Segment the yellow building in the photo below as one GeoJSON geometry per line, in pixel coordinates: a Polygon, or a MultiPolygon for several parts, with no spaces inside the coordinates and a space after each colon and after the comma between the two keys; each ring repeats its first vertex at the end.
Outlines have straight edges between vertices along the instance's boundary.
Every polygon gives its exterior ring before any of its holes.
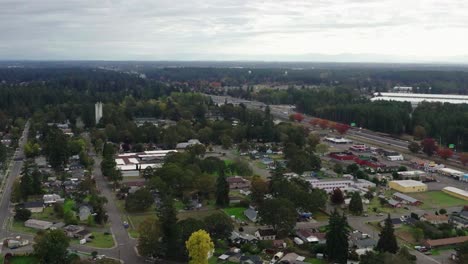
{"type": "Polygon", "coordinates": [[[413,180],[397,180],[393,181],[389,181],[389,187],[393,189],[403,193],[418,192],[423,192],[427,191],[427,185],[421,182],[413,180]]]}
{"type": "Polygon", "coordinates": [[[446,187],[442,189],[442,191],[452,196],[459,198],[459,199],[468,200],[468,192],[464,190],[453,187],[446,187]]]}

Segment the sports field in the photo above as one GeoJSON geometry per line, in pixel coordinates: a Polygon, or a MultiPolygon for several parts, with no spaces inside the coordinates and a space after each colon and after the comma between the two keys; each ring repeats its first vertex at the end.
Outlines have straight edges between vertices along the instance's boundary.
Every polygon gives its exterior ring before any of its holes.
{"type": "Polygon", "coordinates": [[[462,206],[468,203],[463,200],[449,195],[441,191],[428,191],[430,192],[418,193],[412,193],[408,194],[408,195],[417,199],[423,202],[421,208],[425,209],[438,208],[444,208],[449,207],[462,206]]]}

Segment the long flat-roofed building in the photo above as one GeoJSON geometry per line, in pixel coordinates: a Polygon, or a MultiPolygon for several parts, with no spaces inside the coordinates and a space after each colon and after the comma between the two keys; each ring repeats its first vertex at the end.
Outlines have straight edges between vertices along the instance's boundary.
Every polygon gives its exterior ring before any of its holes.
{"type": "Polygon", "coordinates": [[[457,104],[468,104],[468,96],[466,95],[437,94],[428,94],[406,93],[375,93],[373,98],[370,100],[375,101],[380,101],[378,100],[389,101],[410,102],[414,106],[415,106],[424,101],[429,102],[435,102],[457,104]]]}
{"type": "Polygon", "coordinates": [[[441,190],[444,192],[450,195],[464,200],[468,200],[468,192],[464,190],[458,188],[452,187],[448,186],[450,187],[445,187],[441,190]]]}
{"type": "Polygon", "coordinates": [[[411,180],[397,180],[395,181],[391,181],[388,183],[390,188],[391,188],[398,191],[403,193],[418,192],[422,192],[427,191],[427,185],[419,181],[411,180]]]}

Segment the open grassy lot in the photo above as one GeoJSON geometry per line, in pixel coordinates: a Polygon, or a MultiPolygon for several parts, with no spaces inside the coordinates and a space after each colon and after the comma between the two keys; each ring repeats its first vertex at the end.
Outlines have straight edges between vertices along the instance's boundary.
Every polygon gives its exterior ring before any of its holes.
{"type": "Polygon", "coordinates": [[[33,213],[31,216],[32,219],[37,219],[46,221],[57,222],[62,221],[62,219],[58,217],[55,213],[53,209],[53,207],[48,207],[44,208],[43,212],[39,213],[33,213]]]}
{"type": "MultiPolygon", "coordinates": [[[[111,248],[115,245],[114,242],[113,238],[111,234],[107,234],[107,235],[102,232],[92,232],[92,233],[94,237],[91,242],[86,243],[87,246],[98,248],[111,248]]],[[[79,244],[78,240],[75,239],[70,242],[74,244],[79,244]]]]}
{"type": "Polygon", "coordinates": [[[207,216],[208,216],[216,212],[219,212],[219,210],[215,209],[203,209],[201,210],[193,210],[189,211],[179,212],[177,216],[178,220],[183,220],[191,217],[192,218],[198,219],[201,220],[207,216]]]}
{"type": "Polygon", "coordinates": [[[370,213],[378,212],[383,213],[403,213],[407,212],[405,209],[401,208],[392,208],[388,206],[384,205],[384,206],[381,205],[378,197],[374,197],[367,206],[367,212],[370,213]],[[373,208],[377,208],[375,212],[373,208]]]}
{"type": "Polygon", "coordinates": [[[408,195],[413,197],[423,202],[422,206],[420,207],[424,209],[441,208],[461,206],[468,204],[468,202],[458,198],[449,195],[441,191],[428,191],[430,192],[418,193],[412,193],[408,195]]]}
{"type": "Polygon", "coordinates": [[[228,208],[224,208],[223,211],[230,217],[234,215],[236,218],[242,221],[246,221],[247,219],[248,218],[244,215],[244,211],[247,209],[243,207],[230,207],[228,208]]]}
{"type": "Polygon", "coordinates": [[[395,235],[402,240],[403,240],[408,243],[412,244],[416,243],[416,242],[413,235],[414,231],[413,227],[407,225],[403,225],[403,226],[395,230],[395,235]]]}
{"type": "Polygon", "coordinates": [[[32,256],[13,256],[9,261],[10,264],[39,264],[39,260],[36,257],[32,256]]]}
{"type": "Polygon", "coordinates": [[[324,213],[320,211],[319,211],[315,213],[313,213],[313,217],[316,221],[323,222],[327,222],[329,218],[329,216],[324,213]]]}
{"type": "Polygon", "coordinates": [[[38,230],[32,228],[26,227],[24,226],[24,222],[13,220],[11,227],[15,232],[30,234],[36,235],[34,234],[36,234],[38,230]]]}

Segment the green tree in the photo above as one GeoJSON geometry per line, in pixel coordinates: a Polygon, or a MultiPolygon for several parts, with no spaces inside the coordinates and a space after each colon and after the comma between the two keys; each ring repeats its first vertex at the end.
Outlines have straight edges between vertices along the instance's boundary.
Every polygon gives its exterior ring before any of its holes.
{"type": "Polygon", "coordinates": [[[349,208],[350,212],[351,212],[356,215],[361,215],[363,212],[363,205],[361,197],[359,193],[360,192],[353,192],[352,197],[350,201],[349,208]]]}
{"type": "Polygon", "coordinates": [[[67,136],[60,130],[56,128],[52,128],[47,131],[46,136],[44,143],[44,149],[47,159],[49,163],[53,168],[57,170],[64,167],[68,161],[69,155],[67,136]]]}
{"type": "Polygon", "coordinates": [[[267,182],[259,176],[257,175],[256,175],[252,177],[250,190],[252,191],[251,196],[253,201],[259,204],[263,203],[264,197],[268,192],[269,188],[269,187],[267,182]]]}
{"type": "Polygon", "coordinates": [[[419,144],[415,142],[411,142],[408,146],[408,149],[413,153],[418,153],[421,149],[421,148],[419,144]]]}
{"type": "Polygon", "coordinates": [[[322,157],[327,151],[328,153],[329,147],[327,144],[323,143],[316,145],[315,150],[316,148],[316,152],[320,154],[322,157]]]}
{"type": "Polygon", "coordinates": [[[218,212],[205,217],[204,221],[206,228],[210,235],[212,237],[215,239],[226,240],[230,237],[233,230],[234,230],[234,226],[232,222],[231,218],[224,213],[218,212]]]}
{"type": "Polygon", "coordinates": [[[229,205],[229,185],[223,172],[221,175],[219,175],[217,179],[216,190],[216,204],[221,207],[224,207],[229,205]]]}
{"type": "Polygon", "coordinates": [[[0,143],[0,164],[5,162],[7,157],[7,149],[4,144],[0,143]]]}
{"type": "Polygon", "coordinates": [[[159,221],[154,218],[150,217],[144,219],[142,223],[138,227],[138,231],[139,235],[137,248],[139,253],[144,256],[151,257],[156,257],[160,253],[161,247],[161,243],[160,241],[162,236],[161,227],[159,221]]]}
{"type": "Polygon", "coordinates": [[[150,208],[154,201],[153,197],[150,191],[146,188],[142,188],[127,196],[125,203],[125,209],[130,212],[142,212],[150,208]]]}
{"type": "Polygon", "coordinates": [[[459,263],[468,263],[468,242],[463,242],[459,247],[458,253],[459,263]]]}
{"type": "Polygon", "coordinates": [[[310,147],[315,150],[317,145],[320,143],[320,135],[319,135],[315,133],[310,133],[307,138],[307,142],[310,147]]]}
{"type": "Polygon", "coordinates": [[[223,149],[228,149],[232,147],[233,141],[231,137],[227,135],[223,135],[221,138],[221,142],[223,149]]]}
{"type": "Polygon", "coordinates": [[[162,203],[158,214],[160,223],[161,223],[162,237],[161,242],[163,247],[162,251],[165,256],[169,258],[173,258],[177,257],[178,250],[178,240],[177,242],[179,236],[177,226],[177,213],[174,206],[173,198],[165,194],[162,198],[162,203]]]}
{"type": "Polygon", "coordinates": [[[31,216],[31,211],[27,209],[21,208],[17,208],[14,217],[15,220],[24,222],[24,221],[28,220],[31,216]]]}
{"type": "Polygon", "coordinates": [[[259,208],[258,214],[259,214],[262,223],[267,225],[271,225],[274,230],[283,235],[288,234],[294,227],[296,223],[297,212],[296,212],[294,204],[290,201],[286,199],[282,198],[274,198],[265,200],[259,208]]]}
{"type": "Polygon", "coordinates": [[[335,209],[329,219],[329,223],[327,227],[326,240],[326,250],[329,260],[334,262],[342,264],[347,263],[348,255],[348,244],[349,226],[346,218],[343,214],[342,217],[335,209]]]}
{"type": "Polygon", "coordinates": [[[186,242],[186,247],[189,253],[190,261],[189,259],[189,264],[208,264],[208,256],[214,249],[214,245],[211,240],[210,236],[207,232],[203,230],[195,231],[186,242]]]}
{"type": "Polygon", "coordinates": [[[398,250],[398,246],[394,232],[394,228],[392,223],[391,220],[390,215],[388,215],[383,228],[379,236],[380,236],[376,249],[381,252],[387,252],[395,254],[398,250]]]}
{"type": "Polygon", "coordinates": [[[40,263],[49,264],[61,264],[68,263],[68,255],[69,239],[62,230],[53,230],[45,232],[41,231],[35,236],[34,241],[33,247],[34,251],[34,255],[36,255],[40,261],[40,263]]]}

